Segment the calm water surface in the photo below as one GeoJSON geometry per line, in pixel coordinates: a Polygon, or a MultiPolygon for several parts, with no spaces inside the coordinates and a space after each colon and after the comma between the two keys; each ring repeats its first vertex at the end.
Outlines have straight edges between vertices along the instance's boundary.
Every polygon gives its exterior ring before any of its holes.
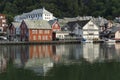
{"type": "Polygon", "coordinates": [[[119,43],[113,44],[109,44],[105,43],[101,44],[83,43],[84,44],[76,44],[48,45],[0,45],[0,80],[119,80],[120,78],[120,45],[119,43]]]}

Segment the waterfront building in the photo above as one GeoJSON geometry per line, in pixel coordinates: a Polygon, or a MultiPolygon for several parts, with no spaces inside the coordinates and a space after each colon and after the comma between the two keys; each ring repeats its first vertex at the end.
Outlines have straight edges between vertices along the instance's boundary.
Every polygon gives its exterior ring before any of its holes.
{"type": "Polygon", "coordinates": [[[12,22],[9,26],[7,31],[8,37],[8,38],[10,41],[14,41],[16,38],[16,40],[20,40],[20,28],[19,28],[21,23],[19,22],[12,22]]]}
{"type": "Polygon", "coordinates": [[[69,22],[65,25],[67,26],[62,27],[62,30],[65,31],[70,31],[70,34],[75,37],[79,39],[80,38],[89,39],[93,40],[91,39],[99,39],[99,26],[98,26],[93,22],[91,21],[93,20],[87,20],[81,21],[77,20],[79,21],[75,21],[69,22]]]}
{"type": "Polygon", "coordinates": [[[108,29],[109,35],[108,33],[108,38],[118,40],[120,40],[120,24],[117,25],[112,27],[108,29]]]}
{"type": "Polygon", "coordinates": [[[50,24],[49,25],[48,21],[42,20],[23,20],[20,26],[20,35],[21,41],[51,41],[52,39],[52,30],[50,24]]]}
{"type": "Polygon", "coordinates": [[[21,20],[27,20],[25,19],[34,20],[44,20],[49,21],[50,20],[54,20],[56,18],[52,15],[54,14],[48,11],[44,8],[40,9],[36,9],[30,12],[21,14],[22,15],[18,15],[14,17],[14,21],[21,22],[23,21],[21,20]]]}
{"type": "Polygon", "coordinates": [[[70,39],[69,33],[71,32],[67,31],[56,31],[58,32],[53,32],[53,36],[52,34],[53,40],[61,40],[70,39]]]}
{"type": "Polygon", "coordinates": [[[57,20],[50,20],[49,23],[51,26],[53,32],[56,32],[61,31],[61,28],[57,20]]]}
{"type": "Polygon", "coordinates": [[[0,33],[2,34],[6,34],[7,25],[6,16],[4,14],[0,14],[0,33]]]}
{"type": "Polygon", "coordinates": [[[72,34],[77,37],[81,37],[83,34],[83,29],[82,31],[83,26],[85,26],[88,22],[90,20],[82,21],[78,21],[80,20],[76,21],[68,22],[65,27],[61,28],[65,31],[70,31],[71,33],[72,34]]]}
{"type": "Polygon", "coordinates": [[[99,26],[95,24],[95,23],[90,20],[88,23],[83,26],[83,38],[89,40],[87,39],[91,40],[95,39],[99,39],[99,34],[100,36],[99,31],[99,26]]]}

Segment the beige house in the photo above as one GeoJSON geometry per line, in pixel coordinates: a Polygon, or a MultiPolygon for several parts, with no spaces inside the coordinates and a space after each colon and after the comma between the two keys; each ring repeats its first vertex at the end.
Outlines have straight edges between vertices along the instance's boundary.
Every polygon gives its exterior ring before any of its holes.
{"type": "Polygon", "coordinates": [[[120,27],[118,26],[114,27],[116,26],[113,27],[109,29],[111,29],[110,32],[109,38],[117,40],[120,40],[120,27]]]}
{"type": "Polygon", "coordinates": [[[118,31],[116,31],[115,35],[115,39],[120,39],[120,30],[118,31]]]}

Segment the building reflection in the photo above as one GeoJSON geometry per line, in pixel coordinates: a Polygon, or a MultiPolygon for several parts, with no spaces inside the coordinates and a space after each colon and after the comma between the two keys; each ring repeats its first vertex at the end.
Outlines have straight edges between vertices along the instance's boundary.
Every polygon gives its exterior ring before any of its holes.
{"type": "Polygon", "coordinates": [[[63,63],[67,63],[71,64],[73,62],[81,62],[83,60],[90,62],[104,62],[106,60],[119,60],[120,58],[120,45],[118,44],[113,45],[109,45],[105,43],[101,44],[86,43],[83,43],[79,44],[68,44],[56,45],[58,44],[50,45],[18,45],[0,46],[0,72],[2,72],[6,70],[8,60],[12,59],[14,66],[15,66],[19,68],[24,68],[33,70],[35,72],[40,75],[45,75],[47,71],[53,67],[55,63],[56,64],[63,63]]]}
{"type": "Polygon", "coordinates": [[[99,52],[100,46],[99,44],[88,43],[84,43],[86,44],[83,44],[83,57],[86,61],[93,62],[98,59],[100,54],[99,55],[100,50],[99,52]]]}
{"type": "Polygon", "coordinates": [[[3,46],[0,46],[0,73],[6,72],[8,59],[7,51],[7,47],[3,46]]]}
{"type": "Polygon", "coordinates": [[[53,67],[54,58],[53,60],[54,54],[52,50],[52,45],[30,45],[29,48],[29,59],[25,65],[25,68],[35,70],[33,71],[40,75],[45,75],[48,70],[53,67]]]}
{"type": "Polygon", "coordinates": [[[100,46],[100,59],[104,61],[106,60],[107,61],[112,60],[116,60],[116,58],[117,54],[115,49],[115,45],[110,44],[106,43],[102,44],[100,46]]]}
{"type": "Polygon", "coordinates": [[[118,44],[115,44],[115,49],[117,56],[116,54],[116,58],[120,61],[120,43],[116,43],[118,44]]]}
{"type": "Polygon", "coordinates": [[[21,68],[21,67],[24,68],[31,69],[35,71],[37,73],[41,75],[46,73],[45,72],[51,68],[49,67],[53,67],[53,63],[56,56],[55,54],[54,56],[53,49],[52,45],[17,45],[15,46],[10,46],[8,50],[9,50],[9,52],[10,56],[9,54],[10,60],[11,58],[13,62],[16,67],[21,68]]]}
{"type": "Polygon", "coordinates": [[[106,43],[98,44],[89,43],[85,43],[84,45],[83,43],[83,57],[86,61],[93,62],[97,62],[95,61],[100,62],[109,61],[114,60],[118,60],[119,57],[120,59],[120,46],[117,44],[110,44],[106,43]]]}

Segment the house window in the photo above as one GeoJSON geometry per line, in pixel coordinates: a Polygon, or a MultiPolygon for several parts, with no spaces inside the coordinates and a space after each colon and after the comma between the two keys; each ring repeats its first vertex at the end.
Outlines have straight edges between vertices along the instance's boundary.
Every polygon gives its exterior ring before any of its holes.
{"type": "Polygon", "coordinates": [[[45,40],[48,40],[48,36],[45,36],[45,40]]]}
{"type": "Polygon", "coordinates": [[[2,32],[2,29],[0,29],[0,32],[2,32]]]}
{"type": "Polygon", "coordinates": [[[59,27],[58,26],[58,24],[55,24],[55,28],[59,27]]]}
{"type": "Polygon", "coordinates": [[[34,34],[33,39],[34,40],[36,40],[36,36],[34,34]]]}
{"type": "Polygon", "coordinates": [[[6,24],[2,24],[3,28],[5,25],[6,24]]]}
{"type": "Polygon", "coordinates": [[[44,32],[45,34],[49,34],[49,30],[45,30],[44,32]]]}
{"type": "Polygon", "coordinates": [[[94,33],[89,33],[89,35],[94,35],[94,33]]]}
{"type": "Polygon", "coordinates": [[[42,40],[45,40],[45,36],[42,36],[42,40]]]}
{"type": "Polygon", "coordinates": [[[43,32],[43,30],[39,30],[39,34],[42,34],[43,32]]]}
{"type": "Polygon", "coordinates": [[[94,27],[94,25],[93,24],[89,24],[89,29],[93,29],[94,27]]]}
{"type": "Polygon", "coordinates": [[[41,36],[38,36],[38,40],[41,40],[41,36]]]}
{"type": "Polygon", "coordinates": [[[0,16],[0,18],[3,18],[3,16],[0,16]]]}
{"type": "Polygon", "coordinates": [[[2,20],[3,23],[7,21],[6,20],[2,20]]]}
{"type": "Polygon", "coordinates": [[[32,30],[32,34],[37,34],[37,30],[32,30]]]}

